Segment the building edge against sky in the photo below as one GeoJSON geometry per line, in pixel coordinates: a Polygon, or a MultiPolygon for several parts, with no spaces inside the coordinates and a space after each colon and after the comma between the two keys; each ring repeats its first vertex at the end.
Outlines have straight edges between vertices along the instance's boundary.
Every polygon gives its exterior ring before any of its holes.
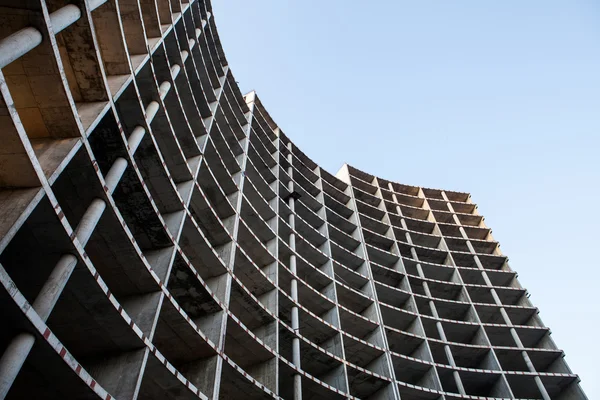
{"type": "Polygon", "coordinates": [[[572,373],[492,236],[468,193],[403,185],[375,177],[345,164],[335,177],[318,166],[287,138],[253,92],[243,97],[227,64],[208,1],[153,0],[145,1],[88,0],[72,4],[62,0],[21,2],[13,0],[0,9],[0,79],[3,149],[0,153],[0,307],[3,323],[0,333],[0,399],[36,398],[119,399],[267,398],[462,399],[585,399],[577,375],[572,373]]]}

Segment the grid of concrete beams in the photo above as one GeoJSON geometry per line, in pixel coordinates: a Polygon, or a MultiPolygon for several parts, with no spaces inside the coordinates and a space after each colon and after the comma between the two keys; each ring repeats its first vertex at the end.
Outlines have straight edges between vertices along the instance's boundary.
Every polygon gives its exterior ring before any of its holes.
{"type": "Polygon", "coordinates": [[[226,63],[208,0],[5,0],[0,9],[0,315],[0,399],[232,399],[236,398],[331,399],[585,399],[576,375],[571,372],[520,284],[468,194],[408,186],[383,180],[345,165],[335,177],[319,167],[294,145],[271,118],[254,92],[243,97],[226,63]]]}

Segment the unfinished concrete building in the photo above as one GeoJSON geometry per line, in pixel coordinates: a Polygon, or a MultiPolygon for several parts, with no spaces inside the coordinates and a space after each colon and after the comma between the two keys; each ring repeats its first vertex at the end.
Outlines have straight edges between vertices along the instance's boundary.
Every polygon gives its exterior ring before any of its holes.
{"type": "Polygon", "coordinates": [[[255,94],[241,95],[221,47],[208,0],[3,0],[0,12],[0,283],[0,399],[355,399],[585,399],[576,375],[571,372],[494,239],[467,193],[408,186],[381,179],[345,165],[336,177],[320,168],[294,145],[271,118],[255,94]]]}

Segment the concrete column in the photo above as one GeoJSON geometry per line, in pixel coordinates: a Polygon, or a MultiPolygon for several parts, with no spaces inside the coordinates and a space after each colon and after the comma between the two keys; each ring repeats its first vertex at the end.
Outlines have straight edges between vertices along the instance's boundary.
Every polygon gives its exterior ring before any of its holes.
{"type": "Polygon", "coordinates": [[[189,55],[189,52],[185,50],[182,50],[181,53],[182,63],[186,63],[185,62],[187,59],[189,55]]]}
{"type": "Polygon", "coordinates": [[[127,160],[119,156],[114,162],[112,166],[108,172],[105,177],[105,182],[109,192],[111,194],[113,193],[118,183],[122,177],[128,165],[127,160]]]}
{"type": "MultiPolygon", "coordinates": [[[[295,229],[295,199],[291,195],[288,200],[288,205],[291,211],[288,219],[288,223],[292,230],[289,240],[289,245],[292,252],[290,256],[290,270],[292,274],[291,286],[290,291],[294,304],[291,311],[292,328],[296,334],[299,332],[299,312],[298,308],[295,304],[298,300],[297,280],[295,278],[297,272],[296,267],[296,257],[294,253],[296,251],[295,240],[295,234],[293,230],[295,229]]],[[[296,335],[292,340],[292,361],[297,368],[301,370],[300,340],[296,335]]],[[[301,374],[295,374],[293,378],[294,386],[294,400],[302,400],[301,374]]],[[[288,149],[290,152],[287,157],[289,165],[287,172],[291,179],[293,175],[293,171],[291,166],[292,162],[292,154],[291,156],[292,146],[290,142],[288,149]]],[[[288,189],[292,194],[294,190],[294,185],[291,180],[288,184],[288,189]]]]}
{"type": "Polygon", "coordinates": [[[159,109],[159,105],[156,101],[152,101],[147,107],[145,111],[146,115],[146,121],[148,125],[150,125],[155,116],[159,109]]]}
{"type": "Polygon", "coordinates": [[[70,4],[57,10],[50,14],[50,19],[53,31],[56,34],[63,30],[78,20],[81,16],[81,10],[76,5],[70,4]]]}
{"type": "MultiPolygon", "coordinates": [[[[0,41],[0,69],[21,57],[42,43],[43,39],[42,33],[34,27],[26,27],[8,36],[0,41]]],[[[50,14],[50,20],[53,32],[56,34],[63,30],[81,17],[81,11],[77,6],[70,4],[50,14]]],[[[88,0],[89,9],[93,11],[108,0],[88,0]]]]}
{"type": "MultiPolygon", "coordinates": [[[[73,271],[77,263],[77,258],[71,254],[65,254],[60,259],[42,288],[32,305],[43,321],[46,321],[49,316],[73,271]]],[[[34,335],[27,333],[20,333],[11,342],[6,349],[0,360],[0,400],[5,398],[33,346],[35,339],[34,335]]]]}
{"type": "MultiPolygon", "coordinates": [[[[458,371],[453,371],[452,373],[460,394],[466,395],[466,392],[458,371]]],[[[437,226],[437,222],[434,217],[430,206],[422,190],[419,190],[419,197],[424,198],[423,207],[424,209],[428,210],[433,218],[433,223],[437,226]]],[[[444,350],[448,358],[448,362],[454,367],[456,367],[456,363],[452,354],[452,350],[449,345],[444,345],[444,350]]],[[[440,237],[440,242],[443,246],[443,249],[449,252],[448,246],[447,245],[442,234],[440,237]]],[[[451,254],[450,258],[452,262],[450,266],[454,267],[456,273],[460,276],[451,254]]],[[[408,229],[406,222],[403,217],[401,220],[402,227],[405,229],[408,229]]],[[[411,247],[411,252],[416,257],[416,251],[411,247]]],[[[412,241],[410,240],[410,236],[407,232],[407,237],[412,246],[412,241]]],[[[467,297],[470,303],[473,304],[467,292],[467,297]]],[[[398,206],[398,211],[402,216],[402,210],[398,206]]],[[[423,273],[422,269],[419,269],[419,276],[423,273]]],[[[464,288],[464,283],[460,278],[460,282],[464,288]]],[[[445,337],[443,341],[446,341],[445,337]]],[[[454,217],[456,218],[456,214],[454,217]]],[[[437,229],[439,230],[439,226],[437,229]]]]}
{"type": "MultiPolygon", "coordinates": [[[[548,393],[539,375],[536,375],[534,378],[537,387],[541,394],[543,399],[546,400],[551,400],[551,398],[548,393]]],[[[524,350],[523,353],[526,353],[524,350]]]]}
{"type": "Polygon", "coordinates": [[[64,254],[59,260],[32,305],[42,320],[46,321],[49,316],[72,273],[78,261],[74,255],[70,254],[64,254]]]}
{"type": "MultiPolygon", "coordinates": [[[[434,318],[440,318],[429,288],[427,282],[423,281],[423,288],[426,294],[430,299],[428,302],[434,318]]],[[[458,371],[454,370],[453,375],[455,382],[460,394],[465,395],[466,393],[459,374],[458,371]]],[[[449,365],[456,368],[456,363],[449,345],[444,343],[444,351],[448,359],[449,365]]],[[[418,264],[419,259],[415,249],[411,246],[411,254],[414,260],[417,261],[417,270],[420,278],[425,278],[424,272],[419,262],[418,264]]],[[[445,342],[447,342],[447,337],[440,321],[436,321],[436,327],[441,339],[445,342]]],[[[408,242],[412,245],[412,240],[407,230],[406,235],[408,242]]],[[[403,217],[401,220],[401,224],[406,230],[406,223],[403,217]]],[[[397,211],[401,213],[400,209],[397,211]]]]}
{"type": "Polygon", "coordinates": [[[171,88],[171,84],[169,81],[165,81],[161,83],[159,87],[159,94],[161,99],[164,99],[168,93],[171,88]]]}
{"type": "MultiPolygon", "coordinates": [[[[386,332],[384,328],[384,321],[380,306],[374,277],[364,235],[360,217],[361,212],[359,210],[349,169],[346,164],[341,177],[339,171],[336,177],[348,184],[348,195],[350,199],[348,207],[353,213],[355,220],[350,222],[356,225],[360,249],[361,253],[359,257],[364,259],[365,263],[367,279],[368,277],[371,292],[368,297],[372,296],[374,309],[382,343],[379,345],[385,350],[384,354],[387,370],[392,381],[396,382],[396,376],[386,332]]],[[[381,398],[387,398],[392,394],[394,399],[400,399],[400,394],[397,385],[392,383],[391,388],[392,393],[381,393],[381,398]]],[[[347,388],[350,393],[350,383],[347,379],[347,388]]],[[[381,197],[381,193],[379,190],[375,197],[381,197]]],[[[382,207],[383,214],[387,214],[387,210],[382,207]]],[[[343,354],[346,358],[346,350],[342,349],[343,354]]],[[[372,185],[378,186],[378,183],[371,182],[372,185]]],[[[342,334],[342,343],[344,343],[344,337],[342,334]]],[[[373,396],[377,397],[377,394],[373,396]]]]}
{"type": "Polygon", "coordinates": [[[144,137],[146,132],[144,128],[140,126],[136,126],[128,139],[128,145],[132,154],[134,154],[136,151],[143,138],[144,137]]]}
{"type": "Polygon", "coordinates": [[[109,0],[88,0],[88,8],[92,11],[99,7],[108,1],[109,0]]]}
{"type": "Polygon", "coordinates": [[[171,67],[171,75],[173,80],[175,80],[179,73],[181,69],[181,67],[177,64],[176,64],[171,67]]]}
{"type": "MultiPolygon", "coordinates": [[[[61,257],[33,303],[33,307],[44,321],[48,318],[58,299],[65,287],[77,263],[77,258],[70,254],[66,254],[61,257]]],[[[28,355],[36,338],[28,333],[23,333],[16,336],[8,346],[0,360],[0,400],[4,399],[28,355]]],[[[88,208],[75,230],[76,236],[83,246],[87,243],[102,214],[106,207],[106,203],[100,199],[94,199],[88,208]]]]}
{"type": "Polygon", "coordinates": [[[32,27],[27,27],[16,32],[1,40],[0,43],[0,68],[3,68],[24,55],[31,50],[36,47],[42,42],[43,38],[42,34],[36,29],[32,27]]]}
{"type": "MultiPolygon", "coordinates": [[[[378,189],[379,196],[383,199],[381,188],[389,189],[392,193],[393,203],[400,204],[396,196],[393,192],[393,188],[390,182],[388,187],[381,186],[379,179],[375,179],[378,189]]],[[[433,368],[434,381],[435,385],[439,390],[443,390],[442,384],[437,369],[433,368]]],[[[397,254],[403,267],[403,273],[406,272],[405,269],[400,250],[397,243],[395,243],[392,253],[397,254]]],[[[433,360],[433,355],[429,343],[425,339],[424,344],[427,355],[432,362],[433,360]]],[[[410,293],[412,303],[416,308],[416,302],[414,298],[414,292],[411,284],[407,279],[408,290],[410,293]]],[[[424,328],[421,315],[417,314],[418,327],[424,332],[424,328]]],[[[406,240],[411,246],[413,242],[410,235],[407,231],[405,235],[406,240]]],[[[391,234],[395,242],[399,241],[399,240],[394,229],[392,229],[391,234]]],[[[403,229],[407,230],[405,219],[401,217],[400,222],[403,229]]],[[[391,227],[391,222],[389,218],[390,213],[385,205],[384,205],[383,209],[388,218],[391,227]]],[[[403,216],[399,206],[396,206],[396,214],[403,216]]],[[[417,269],[420,270],[420,274],[423,274],[422,268],[420,264],[417,264],[417,269]]],[[[427,295],[431,297],[428,286],[424,289],[427,295]]],[[[390,359],[390,367],[393,373],[394,371],[393,364],[390,359]]],[[[429,304],[432,310],[434,310],[435,306],[431,307],[433,303],[431,299],[429,304]]],[[[435,310],[435,315],[437,315],[437,310],[435,310]]],[[[396,398],[400,397],[398,393],[396,398]]],[[[389,344],[387,346],[389,349],[389,344]]]]}
{"type": "MultiPolygon", "coordinates": [[[[459,226],[459,231],[465,240],[470,252],[473,256],[476,264],[480,270],[486,285],[490,287],[490,292],[495,302],[500,308],[500,312],[506,325],[510,327],[510,333],[518,348],[523,349],[524,347],[512,323],[508,314],[503,306],[503,304],[486,272],[467,234],[455,212],[455,211],[445,192],[442,191],[442,196],[445,201],[448,208],[453,214],[454,223],[459,226]]],[[[544,400],[551,400],[539,376],[535,376],[534,379],[539,390],[544,400]]],[[[521,350],[521,354],[527,367],[530,372],[536,373],[536,370],[530,358],[525,350],[521,350]]]]}
{"type": "MultiPolygon", "coordinates": [[[[75,267],[77,263],[77,258],[70,254],[65,254],[60,259],[42,288],[32,305],[43,321],[46,321],[56,303],[75,267]]],[[[0,400],[4,399],[23,365],[35,341],[35,336],[27,332],[16,335],[6,349],[0,360],[0,400]]]]}
{"type": "MultiPolygon", "coordinates": [[[[42,320],[46,321],[65,287],[77,263],[77,258],[71,254],[64,254],[58,261],[32,305],[42,320]]],[[[35,337],[28,333],[21,333],[12,340],[0,360],[0,400],[4,399],[27,357],[35,341],[35,337]]],[[[74,232],[81,245],[85,247],[100,219],[106,207],[106,203],[103,199],[95,198],[87,209],[74,232]]],[[[106,176],[106,184],[111,194],[120,180],[127,166],[127,161],[123,158],[117,158],[106,176]]],[[[146,131],[142,127],[137,127],[132,135],[135,149],[146,131]]]]}
{"type": "MultiPolygon", "coordinates": [[[[69,4],[57,10],[50,14],[50,19],[54,33],[56,34],[63,30],[81,18],[81,10],[77,6],[73,4],[69,4]]],[[[108,1],[106,0],[88,0],[88,8],[92,11],[108,1]]]]}
{"type": "Polygon", "coordinates": [[[80,222],[75,230],[75,234],[77,238],[83,247],[85,247],[106,207],[106,203],[102,199],[96,198],[92,202],[84,214],[80,222]]]}
{"type": "Polygon", "coordinates": [[[35,341],[35,337],[29,333],[21,333],[14,338],[8,346],[0,359],[0,400],[5,399],[5,398],[28,355],[35,341]]]}

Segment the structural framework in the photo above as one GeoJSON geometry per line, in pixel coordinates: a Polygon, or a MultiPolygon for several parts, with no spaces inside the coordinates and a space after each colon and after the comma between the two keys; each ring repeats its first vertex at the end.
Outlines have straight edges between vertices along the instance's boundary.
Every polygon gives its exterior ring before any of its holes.
{"type": "Polygon", "coordinates": [[[254,92],[243,97],[224,58],[208,0],[4,0],[0,12],[0,285],[0,399],[332,399],[343,398],[420,400],[437,399],[586,399],[578,383],[533,307],[468,194],[397,184],[345,165],[335,178],[304,155],[273,121],[254,92]]]}

